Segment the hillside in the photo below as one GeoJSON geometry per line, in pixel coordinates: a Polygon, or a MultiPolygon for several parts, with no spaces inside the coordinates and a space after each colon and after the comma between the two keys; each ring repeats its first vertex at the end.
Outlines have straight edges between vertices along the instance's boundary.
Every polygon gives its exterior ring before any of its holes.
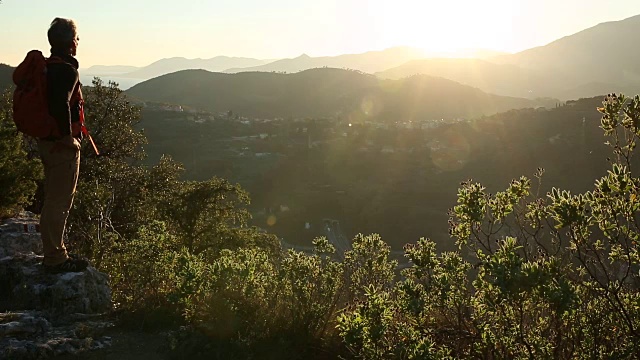
{"type": "Polygon", "coordinates": [[[534,70],[526,69],[515,65],[505,64],[496,64],[488,61],[476,59],[452,59],[443,58],[439,59],[424,59],[411,61],[400,66],[374,74],[382,79],[399,79],[417,74],[422,74],[446,78],[467,85],[475,87],[487,92],[502,95],[532,98],[548,96],[559,93],[562,81],[567,81],[559,74],[544,73],[534,70]]]}
{"type": "Polygon", "coordinates": [[[401,80],[380,80],[371,75],[339,69],[324,68],[308,70],[293,74],[265,73],[244,73],[232,74],[212,73],[201,70],[189,70],[166,75],[139,84],[126,91],[129,95],[140,100],[184,105],[213,112],[225,112],[230,110],[242,116],[266,118],[285,117],[347,117],[353,121],[366,120],[394,121],[439,119],[444,118],[468,118],[500,112],[515,108],[535,107],[554,103],[542,104],[531,100],[491,95],[474,88],[441,78],[425,76],[416,76],[401,80]]]}
{"type": "Polygon", "coordinates": [[[601,94],[607,93],[619,86],[625,87],[634,93],[640,91],[640,48],[634,45],[640,43],[640,15],[623,20],[604,23],[555,41],[547,45],[523,51],[518,54],[498,56],[489,60],[501,64],[510,64],[548,74],[563,74],[567,79],[565,86],[568,92],[564,97],[570,96],[574,97],[585,96],[589,92],[593,96],[595,91],[601,94]],[[586,84],[601,84],[595,88],[586,84]],[[570,90],[577,87],[575,91],[570,90]]]}
{"type": "Polygon", "coordinates": [[[12,75],[14,68],[8,65],[4,64],[0,64],[0,90],[3,90],[7,88],[13,84],[12,79],[12,75]]]}
{"type": "Polygon", "coordinates": [[[256,71],[267,72],[286,72],[288,73],[323,67],[352,69],[370,73],[381,71],[393,67],[398,66],[408,61],[424,57],[423,52],[415,49],[404,47],[397,47],[379,51],[372,51],[360,54],[349,54],[330,57],[311,57],[305,54],[293,59],[282,59],[265,65],[252,67],[237,67],[226,70],[225,73],[250,72],[256,71]]]}
{"type": "MultiPolygon", "coordinates": [[[[419,129],[408,124],[384,127],[373,124],[351,124],[345,120],[252,121],[248,124],[218,116],[212,122],[209,115],[200,116],[205,121],[195,121],[199,116],[185,112],[162,111],[145,108],[141,125],[150,142],[145,147],[150,163],[156,162],[164,153],[185,164],[187,179],[203,180],[217,175],[239,183],[251,193],[255,224],[265,227],[264,209],[279,209],[281,205],[289,210],[277,212],[278,222],[269,229],[292,243],[303,245],[322,233],[303,229],[306,222],[317,223],[326,218],[338,219],[349,238],[359,232],[380,233],[397,250],[406,242],[424,235],[426,229],[438,239],[447,239],[447,211],[455,202],[455,195],[461,181],[472,178],[485,184],[492,193],[523,173],[530,177],[537,167],[545,167],[546,171],[543,192],[555,186],[581,192],[593,185],[593,179],[606,170],[608,153],[599,124],[601,115],[595,108],[601,104],[602,98],[575,100],[552,110],[530,109],[514,110],[470,121],[419,129]]],[[[453,244],[443,242],[438,245],[447,248],[453,244]]]]}
{"type": "Polygon", "coordinates": [[[558,40],[546,45],[514,54],[490,57],[485,60],[475,59],[418,59],[375,74],[381,78],[390,79],[398,79],[417,74],[438,76],[476,87],[486,92],[502,95],[531,98],[546,97],[553,97],[565,100],[602,95],[612,92],[640,93],[640,50],[627,44],[640,42],[640,15],[620,21],[604,23],[558,40]],[[621,54],[624,56],[614,56],[610,54],[621,54]],[[619,41],[611,39],[625,39],[619,41]]]}

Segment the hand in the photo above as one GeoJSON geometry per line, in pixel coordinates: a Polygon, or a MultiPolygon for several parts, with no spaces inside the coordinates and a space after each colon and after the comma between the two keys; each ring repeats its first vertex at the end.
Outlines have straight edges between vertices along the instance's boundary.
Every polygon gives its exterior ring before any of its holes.
{"type": "Polygon", "coordinates": [[[81,146],[80,142],[75,138],[70,135],[68,135],[55,142],[54,146],[52,147],[51,152],[55,152],[63,150],[68,150],[79,151],[81,146]]]}

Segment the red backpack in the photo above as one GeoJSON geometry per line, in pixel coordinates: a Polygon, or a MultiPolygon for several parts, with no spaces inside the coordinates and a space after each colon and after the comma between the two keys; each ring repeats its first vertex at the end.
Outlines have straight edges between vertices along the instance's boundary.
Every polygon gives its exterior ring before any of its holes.
{"type": "MultiPolygon", "coordinates": [[[[17,85],[13,99],[13,118],[18,130],[27,135],[38,138],[43,138],[60,135],[56,120],[49,113],[47,86],[47,64],[58,63],[65,63],[62,59],[55,57],[45,58],[39,50],[32,50],[27,55],[24,61],[18,65],[13,74],[13,82],[17,85]]],[[[84,102],[79,82],[72,95],[71,102],[77,104],[79,112],[79,121],[71,124],[73,137],[82,135],[88,138],[96,154],[99,155],[99,151],[85,126],[84,111],[84,102]]]]}
{"type": "Polygon", "coordinates": [[[56,121],[49,113],[47,87],[47,64],[54,63],[65,63],[62,59],[55,57],[45,58],[41,52],[37,50],[32,50],[27,55],[23,62],[18,65],[13,74],[13,82],[17,85],[13,98],[13,118],[18,130],[30,136],[38,138],[43,138],[60,135],[56,121]]]}

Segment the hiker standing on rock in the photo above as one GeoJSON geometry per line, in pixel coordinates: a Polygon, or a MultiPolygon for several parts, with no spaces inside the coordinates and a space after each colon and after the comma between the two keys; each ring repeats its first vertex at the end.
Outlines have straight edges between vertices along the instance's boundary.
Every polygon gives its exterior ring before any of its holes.
{"type": "Polygon", "coordinates": [[[89,265],[86,260],[69,257],[63,239],[67,218],[72,205],[78,179],[80,160],[80,141],[82,136],[79,124],[84,117],[82,107],[83,103],[78,71],[79,64],[75,57],[79,39],[75,23],[71,19],[55,18],[51,24],[47,34],[51,49],[51,56],[47,59],[46,72],[47,93],[49,113],[54,120],[57,128],[53,134],[39,139],[38,142],[40,155],[44,166],[45,179],[44,188],[44,205],[41,213],[40,224],[44,256],[43,265],[49,272],[75,272],[82,271],[89,265]]]}

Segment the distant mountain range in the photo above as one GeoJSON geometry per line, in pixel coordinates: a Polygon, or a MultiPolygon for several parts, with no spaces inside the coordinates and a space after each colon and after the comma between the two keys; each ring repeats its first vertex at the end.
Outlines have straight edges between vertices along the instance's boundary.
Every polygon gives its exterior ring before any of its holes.
{"type": "MultiPolygon", "coordinates": [[[[533,99],[549,97],[564,100],[603,95],[611,92],[640,93],[640,47],[636,46],[640,41],[640,15],[618,21],[603,23],[545,45],[514,54],[495,54],[488,51],[479,50],[467,51],[479,58],[424,58],[430,56],[412,48],[400,47],[357,54],[321,57],[300,56],[292,59],[266,60],[220,56],[209,59],[193,59],[177,58],[163,59],[141,68],[126,66],[94,66],[80,72],[85,77],[93,75],[101,76],[107,80],[111,78],[128,86],[139,81],[186,69],[201,69],[213,72],[237,73],[244,72],[276,72],[293,73],[309,69],[325,67],[356,70],[367,73],[373,73],[382,79],[401,79],[420,74],[445,78],[493,94],[533,99]]],[[[8,74],[6,67],[0,70],[0,86],[11,81],[3,78],[3,71],[8,74]]]]}
{"type": "MultiPolygon", "coordinates": [[[[213,72],[224,72],[229,73],[261,71],[266,72],[296,72],[313,68],[327,67],[352,69],[372,73],[400,65],[410,60],[421,58],[425,56],[424,52],[416,49],[405,47],[398,47],[379,51],[373,51],[360,54],[355,54],[321,57],[311,57],[305,54],[293,59],[267,60],[248,58],[219,56],[209,59],[189,59],[178,57],[159,60],[142,68],[122,66],[93,66],[83,70],[82,75],[101,76],[113,76],[122,78],[149,79],[173,72],[190,69],[201,69],[213,72]]],[[[471,53],[486,56],[497,55],[487,50],[468,51],[471,53]]]]}
{"type": "Polygon", "coordinates": [[[260,71],[263,72],[297,72],[308,69],[325,67],[336,68],[343,68],[357,70],[368,73],[372,73],[400,65],[414,59],[422,58],[425,56],[423,51],[407,47],[397,47],[379,51],[373,51],[360,54],[351,54],[328,57],[311,57],[305,54],[292,59],[283,59],[259,66],[242,68],[238,67],[228,69],[223,72],[230,73],[260,71]]]}
{"type": "Polygon", "coordinates": [[[117,75],[134,72],[142,68],[133,66],[111,65],[113,66],[107,65],[95,65],[85,69],[80,69],[80,73],[87,75],[99,76],[112,75],[117,75]]]}
{"type": "Polygon", "coordinates": [[[510,109],[554,105],[554,100],[540,102],[519,98],[491,95],[474,88],[445,79],[422,75],[400,80],[381,80],[374,76],[355,71],[329,68],[320,68],[290,74],[259,72],[245,72],[234,74],[213,73],[201,70],[187,70],[165,75],[139,84],[126,91],[129,95],[140,100],[179,104],[215,112],[225,112],[229,110],[241,115],[261,118],[288,117],[321,117],[338,116],[356,121],[371,119],[381,121],[397,121],[462,118],[468,118],[492,114],[510,109]]]}
{"type": "MultiPolygon", "coordinates": [[[[640,42],[640,15],[623,20],[604,23],[558,40],[546,45],[514,54],[497,54],[486,51],[475,51],[476,58],[424,58],[430,56],[415,49],[402,47],[364,53],[329,57],[312,57],[305,55],[290,59],[283,59],[251,66],[236,64],[227,68],[221,66],[215,70],[191,61],[188,66],[183,58],[182,68],[199,68],[231,73],[260,71],[290,73],[315,68],[327,67],[352,69],[375,74],[383,79],[400,79],[418,74],[442,77],[480,89],[485,92],[499,95],[530,98],[549,97],[565,100],[601,95],[612,92],[640,93],[640,48],[634,45],[640,42]]],[[[177,60],[165,59],[123,76],[145,78],[177,70],[177,60]]],[[[224,65],[232,65],[231,60],[224,65]]]]}
{"type": "Polygon", "coordinates": [[[634,83],[640,82],[640,19],[639,15],[619,21],[603,23],[569,36],[557,40],[547,45],[523,51],[519,53],[491,58],[490,61],[497,63],[510,64],[542,72],[561,73],[567,77],[584,83],[589,82],[606,82],[615,84],[634,83]]]}
{"type": "Polygon", "coordinates": [[[398,66],[415,59],[421,59],[427,57],[443,56],[450,57],[460,56],[464,57],[485,58],[494,57],[505,53],[482,49],[469,49],[452,54],[440,53],[425,53],[424,51],[408,47],[395,47],[379,51],[372,51],[359,54],[350,54],[334,56],[312,57],[305,54],[295,58],[271,60],[219,56],[211,59],[188,59],[180,57],[162,59],[144,67],[110,66],[97,65],[83,70],[82,75],[99,76],[114,76],[122,78],[132,78],[145,80],[162,75],[182,70],[193,69],[201,69],[216,72],[234,73],[241,72],[296,72],[309,69],[325,67],[351,69],[369,73],[374,73],[398,66]]]}
{"type": "Polygon", "coordinates": [[[231,67],[249,67],[262,65],[270,62],[273,60],[263,60],[248,58],[221,56],[208,59],[188,59],[181,57],[168,58],[159,60],[147,66],[143,67],[111,66],[93,66],[84,70],[83,75],[90,75],[101,76],[108,75],[126,78],[147,79],[178,71],[190,69],[201,69],[213,72],[221,72],[231,67]]]}
{"type": "Polygon", "coordinates": [[[469,58],[484,59],[506,54],[506,53],[483,49],[469,49],[458,51],[454,53],[440,52],[429,53],[422,50],[409,47],[395,47],[379,51],[371,51],[359,54],[350,54],[335,56],[311,57],[305,54],[295,58],[278,60],[261,66],[246,68],[233,68],[225,70],[226,73],[249,72],[253,71],[274,72],[296,72],[309,69],[323,67],[353,69],[368,73],[374,73],[394,67],[416,59],[431,58],[439,57],[452,59],[463,58],[469,58]]]}
{"type": "Polygon", "coordinates": [[[374,74],[383,79],[400,79],[419,74],[438,76],[479,88],[485,91],[497,94],[531,98],[557,92],[555,82],[549,82],[549,76],[541,72],[508,64],[497,64],[485,60],[473,59],[421,59],[408,62],[400,66],[374,74]]]}
{"type": "Polygon", "coordinates": [[[603,23],[573,35],[562,38],[547,45],[524,51],[516,54],[504,55],[489,58],[485,61],[474,59],[429,59],[415,60],[376,74],[382,78],[397,79],[417,74],[437,75],[479,88],[485,91],[497,94],[532,98],[539,97],[556,97],[562,99],[574,99],[606,94],[612,92],[640,93],[640,48],[634,44],[640,43],[640,15],[619,21],[603,23]]]}

